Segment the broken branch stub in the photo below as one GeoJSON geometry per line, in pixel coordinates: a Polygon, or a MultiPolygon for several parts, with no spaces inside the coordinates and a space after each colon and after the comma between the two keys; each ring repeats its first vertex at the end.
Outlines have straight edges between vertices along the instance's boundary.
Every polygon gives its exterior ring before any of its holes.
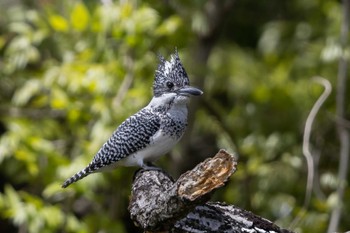
{"type": "Polygon", "coordinates": [[[185,216],[198,205],[205,203],[208,199],[210,194],[216,189],[222,187],[229,178],[236,170],[236,162],[234,156],[228,153],[224,150],[220,150],[213,158],[208,158],[193,169],[183,174],[176,182],[167,174],[163,171],[159,170],[141,170],[136,173],[132,188],[132,194],[129,209],[131,217],[137,226],[141,227],[145,230],[158,231],[167,230],[171,228],[175,222],[185,216]]]}
{"type": "Polygon", "coordinates": [[[209,193],[215,189],[222,187],[229,178],[236,170],[237,163],[235,160],[234,156],[221,149],[213,158],[209,158],[195,167],[195,168],[187,172],[180,176],[176,183],[178,184],[178,195],[183,198],[192,201],[196,200],[197,198],[209,193]]]}

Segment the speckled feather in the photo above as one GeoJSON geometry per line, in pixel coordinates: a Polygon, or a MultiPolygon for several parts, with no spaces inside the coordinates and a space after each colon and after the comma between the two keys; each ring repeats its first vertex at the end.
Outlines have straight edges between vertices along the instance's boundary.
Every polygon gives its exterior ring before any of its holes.
{"type": "Polygon", "coordinates": [[[89,165],[84,169],[65,181],[62,187],[66,187],[71,184],[100,169],[108,166],[145,147],[150,144],[151,137],[159,130],[161,121],[159,115],[152,113],[150,109],[144,108],[134,115],[125,120],[115,131],[109,139],[104,144],[97,153],[89,165]]]}
{"type": "Polygon", "coordinates": [[[151,137],[159,130],[161,120],[159,115],[155,114],[148,108],[145,108],[140,111],[134,115],[130,117],[120,125],[117,129],[109,139],[102,147],[93,159],[90,165],[91,169],[96,169],[100,167],[109,165],[124,158],[126,156],[144,148],[150,144],[151,137]]]}

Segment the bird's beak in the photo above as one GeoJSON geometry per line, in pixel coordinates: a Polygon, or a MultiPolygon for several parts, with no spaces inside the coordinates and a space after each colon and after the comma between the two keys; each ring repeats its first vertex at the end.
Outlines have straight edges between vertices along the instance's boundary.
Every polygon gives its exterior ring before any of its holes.
{"type": "Polygon", "coordinates": [[[198,96],[203,94],[203,91],[197,88],[189,86],[185,86],[187,87],[184,87],[178,90],[178,93],[182,95],[189,95],[198,96]]]}

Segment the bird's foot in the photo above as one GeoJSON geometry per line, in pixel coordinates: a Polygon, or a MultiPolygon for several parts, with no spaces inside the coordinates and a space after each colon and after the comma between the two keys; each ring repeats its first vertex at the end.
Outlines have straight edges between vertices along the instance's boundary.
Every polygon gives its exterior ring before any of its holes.
{"type": "Polygon", "coordinates": [[[165,172],[162,168],[158,167],[153,164],[149,162],[147,162],[140,165],[141,168],[137,170],[134,174],[133,180],[135,180],[136,177],[139,172],[150,171],[158,171],[164,173],[162,174],[168,176],[168,178],[174,182],[175,182],[172,177],[165,172]]]}
{"type": "Polygon", "coordinates": [[[145,162],[147,163],[143,163],[141,167],[142,169],[147,170],[155,170],[159,171],[163,170],[161,168],[156,166],[150,162],[145,162]]]}

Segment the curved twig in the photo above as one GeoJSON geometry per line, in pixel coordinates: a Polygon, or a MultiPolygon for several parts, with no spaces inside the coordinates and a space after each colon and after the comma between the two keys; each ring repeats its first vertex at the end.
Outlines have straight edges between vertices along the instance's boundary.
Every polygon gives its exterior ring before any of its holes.
{"type": "Polygon", "coordinates": [[[318,99],[312,108],[306,121],[304,131],[303,141],[303,145],[302,150],[307,162],[308,171],[307,182],[306,192],[304,202],[304,208],[307,208],[309,204],[311,196],[313,184],[314,174],[314,166],[312,154],[310,148],[310,140],[312,128],[312,125],[317,114],[320,108],[331,93],[332,87],[329,81],[326,79],[322,77],[314,77],[311,79],[320,84],[325,88],[324,91],[318,99]]]}
{"type": "MultiPolygon", "coordinates": [[[[310,140],[312,128],[312,125],[317,114],[319,110],[323,104],[330,94],[332,89],[330,82],[326,79],[322,77],[317,76],[312,78],[312,80],[320,84],[324,87],[324,90],[313,106],[308,116],[305,124],[303,140],[302,150],[306,160],[308,173],[307,176],[307,181],[305,197],[303,206],[303,210],[307,209],[310,202],[313,186],[314,175],[315,173],[314,166],[314,162],[310,147],[310,140]]],[[[298,216],[291,224],[291,226],[295,225],[299,221],[302,216],[298,216]]]]}

